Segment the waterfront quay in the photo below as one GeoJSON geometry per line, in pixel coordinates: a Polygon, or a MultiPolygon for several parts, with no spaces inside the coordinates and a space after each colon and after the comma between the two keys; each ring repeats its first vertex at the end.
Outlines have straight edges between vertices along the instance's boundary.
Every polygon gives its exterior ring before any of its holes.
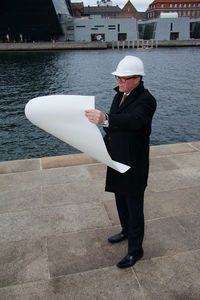
{"type": "Polygon", "coordinates": [[[136,40],[134,41],[123,41],[101,42],[47,42],[25,43],[0,43],[0,51],[35,51],[40,50],[38,51],[49,50],[85,50],[104,49],[113,48],[111,49],[122,48],[139,48],[172,47],[200,47],[200,40],[151,40],[147,41],[141,40],[136,40]]]}
{"type": "Polygon", "coordinates": [[[119,221],[114,201],[113,194],[104,192],[104,187],[106,167],[85,154],[79,154],[2,162],[0,164],[0,300],[84,300],[88,299],[127,300],[199,300],[200,294],[200,149],[200,141],[196,142],[151,146],[150,158],[151,164],[149,182],[145,197],[145,207],[146,229],[144,244],[144,257],[132,267],[127,269],[119,269],[114,265],[126,254],[127,246],[127,241],[110,245],[106,238],[120,230],[119,221]]]}

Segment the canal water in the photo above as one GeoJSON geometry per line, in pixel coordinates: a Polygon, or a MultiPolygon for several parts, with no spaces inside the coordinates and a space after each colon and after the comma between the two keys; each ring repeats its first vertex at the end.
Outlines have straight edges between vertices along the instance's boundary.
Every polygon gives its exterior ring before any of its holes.
{"type": "Polygon", "coordinates": [[[32,125],[26,118],[24,114],[24,107],[29,100],[35,97],[54,94],[94,95],[96,100],[96,108],[108,112],[114,93],[113,89],[116,85],[115,77],[110,74],[115,69],[118,62],[126,55],[136,55],[144,61],[145,70],[144,84],[156,98],[158,105],[153,122],[153,129],[151,137],[151,145],[185,142],[200,140],[200,71],[199,67],[200,55],[200,48],[162,48],[143,50],[129,49],[74,51],[20,52],[6,52],[0,53],[0,155],[0,161],[78,153],[79,151],[32,125]]]}

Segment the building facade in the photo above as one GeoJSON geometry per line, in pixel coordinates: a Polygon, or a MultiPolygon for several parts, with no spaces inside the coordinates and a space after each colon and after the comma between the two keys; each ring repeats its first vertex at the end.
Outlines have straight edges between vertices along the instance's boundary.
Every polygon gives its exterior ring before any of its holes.
{"type": "Polygon", "coordinates": [[[68,36],[71,36],[71,41],[80,42],[103,41],[109,42],[116,41],[132,41],[141,39],[144,40],[181,40],[200,39],[200,19],[192,20],[186,17],[187,18],[156,18],[152,20],[144,21],[136,21],[136,19],[74,19],[68,27],[68,36]]]}
{"type": "Polygon", "coordinates": [[[137,23],[135,19],[97,19],[74,19],[74,23],[69,26],[68,30],[71,31],[71,36],[75,42],[80,42],[101,41],[108,41],[106,42],[113,41],[132,41],[137,39],[137,23]]]}
{"type": "Polygon", "coordinates": [[[149,6],[149,7],[146,12],[147,18],[148,19],[150,19],[159,18],[161,13],[166,13],[177,12],[178,16],[178,17],[199,18],[200,16],[200,0],[154,0],[149,6]]]}
{"type": "Polygon", "coordinates": [[[0,42],[31,42],[44,41],[57,40],[61,39],[66,40],[65,27],[66,29],[66,19],[71,17],[72,12],[71,8],[71,4],[70,0],[14,0],[1,0],[0,11],[0,42]]]}
{"type": "Polygon", "coordinates": [[[151,39],[158,40],[189,40],[190,38],[190,19],[188,18],[181,19],[179,18],[167,18],[163,19],[157,18],[158,19],[151,20],[144,22],[138,22],[138,38],[141,39],[147,40],[151,39]]]}

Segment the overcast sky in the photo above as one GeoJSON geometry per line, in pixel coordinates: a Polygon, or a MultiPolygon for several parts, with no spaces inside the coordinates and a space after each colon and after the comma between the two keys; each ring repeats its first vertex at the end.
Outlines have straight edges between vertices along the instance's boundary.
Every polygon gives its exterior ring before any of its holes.
{"type": "MultiPolygon", "coordinates": [[[[149,4],[153,2],[153,0],[131,0],[131,1],[135,8],[139,11],[146,11],[149,5],[149,4]]],[[[96,6],[97,4],[97,0],[71,0],[72,4],[74,2],[83,2],[85,7],[89,5],[92,6],[96,6]]],[[[122,8],[123,8],[125,4],[126,4],[128,0],[112,0],[113,5],[119,5],[121,9],[122,8]]]]}

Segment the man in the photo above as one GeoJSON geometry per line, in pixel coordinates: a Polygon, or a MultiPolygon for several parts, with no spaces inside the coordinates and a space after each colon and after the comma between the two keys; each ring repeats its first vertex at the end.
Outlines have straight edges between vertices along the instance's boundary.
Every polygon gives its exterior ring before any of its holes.
{"type": "Polygon", "coordinates": [[[147,183],[149,167],[149,137],[151,133],[151,126],[152,120],[156,107],[156,102],[154,98],[143,85],[142,77],[145,75],[143,63],[140,59],[134,56],[125,56],[119,63],[115,72],[111,73],[117,78],[118,86],[115,90],[117,92],[112,103],[109,114],[104,114],[98,110],[86,110],[85,113],[89,120],[95,124],[103,124],[106,132],[105,139],[105,143],[108,151],[112,159],[130,166],[131,167],[127,172],[122,174],[115,170],[109,167],[107,169],[106,186],[105,190],[111,192],[115,193],[116,204],[121,225],[123,231],[107,239],[111,243],[117,243],[128,238],[128,254],[116,265],[120,268],[130,267],[136,263],[143,255],[143,250],[142,246],[144,234],[144,215],[143,211],[144,193],[147,183]]]}

